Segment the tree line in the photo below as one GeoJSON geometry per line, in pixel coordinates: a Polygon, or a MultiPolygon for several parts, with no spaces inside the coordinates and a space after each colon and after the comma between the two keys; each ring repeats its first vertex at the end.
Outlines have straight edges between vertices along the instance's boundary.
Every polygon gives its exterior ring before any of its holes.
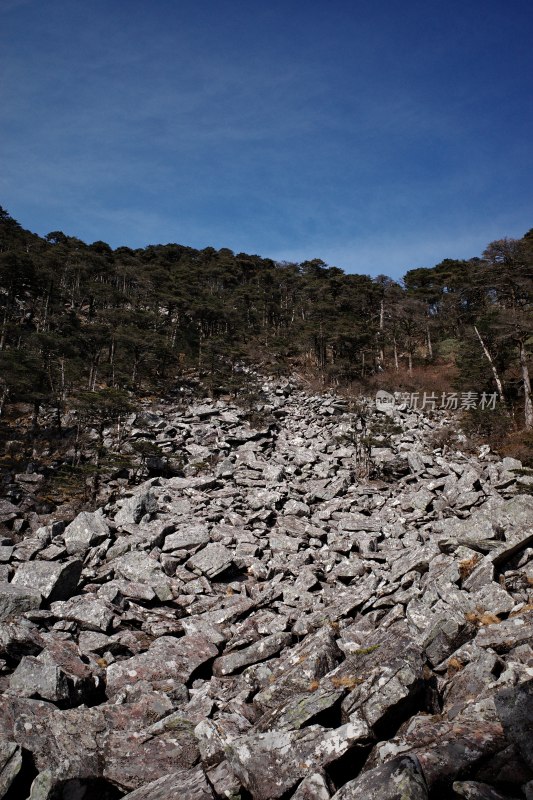
{"type": "Polygon", "coordinates": [[[419,367],[453,363],[457,387],[497,392],[503,401],[520,406],[524,428],[533,429],[530,372],[533,347],[532,298],[533,270],[533,230],[520,239],[503,239],[489,243],[481,258],[462,260],[446,259],[436,266],[409,270],[401,283],[383,276],[349,274],[318,259],[296,263],[276,262],[267,258],[208,247],[202,250],[175,244],[112,248],[102,240],[89,244],[57,230],[41,237],[25,229],[0,206],[0,415],[11,403],[30,403],[36,426],[43,406],[56,409],[58,428],[65,410],[93,406],[117,407],[139,394],[163,393],[190,370],[197,370],[212,393],[230,391],[243,380],[242,365],[260,365],[263,370],[285,373],[294,368],[320,378],[324,385],[344,386],[380,375],[389,376],[391,388],[397,375],[408,379],[419,367]]]}

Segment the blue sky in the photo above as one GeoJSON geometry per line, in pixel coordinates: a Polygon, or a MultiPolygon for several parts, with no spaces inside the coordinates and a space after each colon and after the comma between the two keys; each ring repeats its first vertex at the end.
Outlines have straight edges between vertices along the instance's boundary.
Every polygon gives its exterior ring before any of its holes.
{"type": "Polygon", "coordinates": [[[0,202],[23,226],[42,234],[58,229],[89,242],[100,238],[114,246],[174,242],[196,247],[224,247],[292,262],[316,257],[348,271],[399,277],[415,266],[431,266],[446,257],[475,257],[493,238],[520,236],[533,226],[532,162],[533,122],[533,50],[531,43],[533,4],[529,1],[383,0],[152,0],[0,0],[0,202]]]}

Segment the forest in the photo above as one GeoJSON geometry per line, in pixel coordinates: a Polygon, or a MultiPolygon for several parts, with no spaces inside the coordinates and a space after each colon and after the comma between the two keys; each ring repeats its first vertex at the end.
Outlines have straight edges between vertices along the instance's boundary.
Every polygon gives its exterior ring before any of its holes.
{"type": "MultiPolygon", "coordinates": [[[[347,273],[318,259],[297,263],[277,262],[263,257],[208,247],[200,250],[178,244],[151,245],[141,249],[113,248],[101,240],[89,244],[57,230],[42,237],[25,229],[0,206],[0,421],[2,444],[13,438],[12,423],[25,408],[31,437],[44,436],[52,414],[56,440],[74,414],[79,419],[104,424],[134,409],[139,398],[165,396],[194,373],[207,395],[237,395],[249,380],[248,366],[263,374],[287,375],[295,372],[313,384],[355,394],[374,390],[497,393],[497,409],[471,410],[469,426],[493,440],[493,446],[513,443],[519,458],[531,459],[533,419],[530,376],[533,350],[533,229],[519,239],[506,238],[490,242],[481,256],[464,260],[446,259],[434,266],[407,270],[402,281],[347,273]]],[[[24,457],[19,453],[19,470],[29,458],[27,448],[24,457]]]]}

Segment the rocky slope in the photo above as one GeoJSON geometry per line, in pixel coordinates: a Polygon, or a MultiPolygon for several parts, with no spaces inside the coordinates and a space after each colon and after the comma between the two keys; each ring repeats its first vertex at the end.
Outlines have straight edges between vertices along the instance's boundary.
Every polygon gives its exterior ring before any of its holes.
{"type": "MultiPolygon", "coordinates": [[[[275,421],[255,429],[245,423],[242,410],[222,402],[192,405],[185,414],[158,410],[138,416],[131,434],[189,454],[183,477],[153,478],[98,511],[39,528],[17,543],[8,533],[0,544],[0,720],[0,796],[10,799],[103,798],[206,800],[216,798],[320,800],[464,798],[533,798],[533,604],[533,496],[517,493],[516,462],[432,450],[431,435],[449,425],[447,419],[398,408],[392,420],[368,408],[353,415],[340,398],[313,396],[286,382],[265,384],[262,413],[275,421]],[[389,433],[372,441],[369,436],[386,419],[389,433]]],[[[17,519],[16,509],[0,508],[6,526],[17,519]]]]}

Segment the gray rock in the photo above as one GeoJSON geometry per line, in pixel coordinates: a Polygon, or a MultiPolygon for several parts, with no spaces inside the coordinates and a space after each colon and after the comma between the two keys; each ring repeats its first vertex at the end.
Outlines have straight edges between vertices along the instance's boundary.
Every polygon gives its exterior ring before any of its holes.
{"type": "Polygon", "coordinates": [[[326,779],[322,773],[316,772],[305,778],[300,784],[294,795],[292,796],[292,800],[330,800],[331,796],[326,779]]]}
{"type": "Polygon", "coordinates": [[[20,698],[10,698],[8,709],[11,721],[6,720],[13,739],[23,748],[31,752],[38,771],[50,770],[56,780],[80,779],[93,779],[101,777],[102,766],[100,752],[100,742],[106,727],[102,712],[97,708],[87,708],[83,707],[61,711],[56,709],[52,704],[36,700],[28,700],[20,698]]]}
{"type": "Polygon", "coordinates": [[[33,589],[15,585],[5,582],[0,582],[0,620],[21,616],[24,612],[39,608],[42,600],[41,595],[38,591],[33,589]]]}
{"type": "Polygon", "coordinates": [[[146,514],[152,514],[156,512],[158,507],[157,498],[151,489],[145,492],[138,493],[122,501],[121,507],[115,516],[114,522],[117,526],[123,527],[133,523],[137,525],[146,514]]]}
{"type": "Polygon", "coordinates": [[[51,770],[47,769],[39,773],[32,783],[28,800],[51,800],[57,783],[53,775],[51,770]]]}
{"type": "Polygon", "coordinates": [[[110,536],[109,528],[104,518],[100,512],[81,512],[65,529],[63,537],[67,551],[70,555],[77,555],[84,556],[91,547],[99,544],[110,536]]]}
{"type": "Polygon", "coordinates": [[[166,731],[158,735],[148,737],[141,732],[129,730],[123,731],[110,730],[106,737],[105,745],[103,749],[104,777],[123,790],[134,790],[168,775],[172,775],[177,770],[189,770],[199,761],[199,753],[196,739],[193,732],[193,725],[186,719],[182,719],[180,724],[176,723],[171,731],[166,731]]]}
{"type": "Polygon", "coordinates": [[[109,632],[112,626],[115,615],[114,609],[107,602],[86,595],[82,595],[65,601],[58,601],[51,604],[51,611],[58,618],[75,622],[84,630],[98,631],[104,633],[109,632]]]}
{"type": "Polygon", "coordinates": [[[15,742],[0,742],[0,798],[3,798],[7,792],[20,771],[22,764],[22,756],[20,747],[15,742]]]}
{"type": "Polygon", "coordinates": [[[207,546],[188,560],[186,566],[190,569],[205,575],[209,578],[213,579],[229,568],[231,566],[233,558],[231,551],[227,549],[224,545],[218,543],[214,543],[207,546]]]}
{"type": "Polygon", "coordinates": [[[292,641],[292,635],[289,633],[274,633],[243,649],[232,652],[217,658],[213,664],[213,674],[217,676],[229,675],[248,665],[263,661],[275,655],[292,641]]]}
{"type": "Polygon", "coordinates": [[[255,800],[274,800],[281,797],[298,783],[300,779],[312,771],[316,771],[317,766],[325,766],[338,760],[347,752],[358,745],[363,746],[368,742],[370,733],[367,725],[361,722],[347,724],[333,730],[329,730],[317,725],[310,726],[300,731],[276,731],[239,737],[228,744],[226,748],[227,758],[235,773],[255,800]]]}
{"type": "Polygon", "coordinates": [[[175,532],[166,536],[163,547],[163,552],[169,552],[179,550],[186,550],[207,544],[210,540],[209,530],[206,525],[198,524],[188,524],[186,523],[175,532]]]}
{"type": "Polygon", "coordinates": [[[498,624],[494,624],[488,625],[480,629],[476,637],[476,643],[481,647],[485,648],[489,647],[498,653],[508,653],[512,648],[533,641],[533,610],[525,613],[512,617],[498,624]]]}
{"type": "Polygon", "coordinates": [[[333,796],[332,800],[429,800],[428,788],[418,760],[407,755],[396,759],[367,772],[347,783],[333,796]]]}
{"type": "Polygon", "coordinates": [[[199,634],[176,638],[164,636],[156,639],[148,651],[119,662],[110,665],[107,671],[107,692],[110,699],[116,698],[118,694],[128,686],[142,681],[151,685],[154,689],[168,693],[178,690],[186,683],[197,668],[218,655],[218,648],[199,634]]]}
{"type": "Polygon", "coordinates": [[[199,766],[193,769],[177,770],[150,783],[145,784],[140,788],[125,795],[123,800],[172,800],[213,800],[213,794],[203,771],[199,766]]]}
{"type": "Polygon", "coordinates": [[[172,599],[172,592],[169,581],[162,568],[161,563],[147,553],[134,551],[125,554],[114,559],[110,564],[113,568],[116,574],[133,583],[139,583],[148,585],[162,602],[167,601],[172,599]]]}
{"type": "Polygon", "coordinates": [[[471,781],[455,781],[452,788],[456,794],[469,800],[513,800],[509,795],[504,795],[487,785],[479,782],[471,781]]]}
{"type": "Polygon", "coordinates": [[[496,709],[507,737],[519,750],[528,767],[533,770],[533,752],[530,745],[533,740],[533,679],[515,687],[498,692],[495,697],[496,709]]]}
{"type": "Polygon", "coordinates": [[[66,675],[57,665],[43,663],[34,657],[28,656],[22,659],[17,668],[10,678],[9,688],[10,692],[22,697],[34,698],[56,702],[69,700],[69,689],[66,675]]]}
{"type": "Polygon", "coordinates": [[[75,593],[80,578],[83,565],[78,559],[64,562],[33,561],[20,564],[12,580],[12,584],[21,587],[38,591],[46,601],[53,602],[57,600],[65,600],[75,593]]]}

